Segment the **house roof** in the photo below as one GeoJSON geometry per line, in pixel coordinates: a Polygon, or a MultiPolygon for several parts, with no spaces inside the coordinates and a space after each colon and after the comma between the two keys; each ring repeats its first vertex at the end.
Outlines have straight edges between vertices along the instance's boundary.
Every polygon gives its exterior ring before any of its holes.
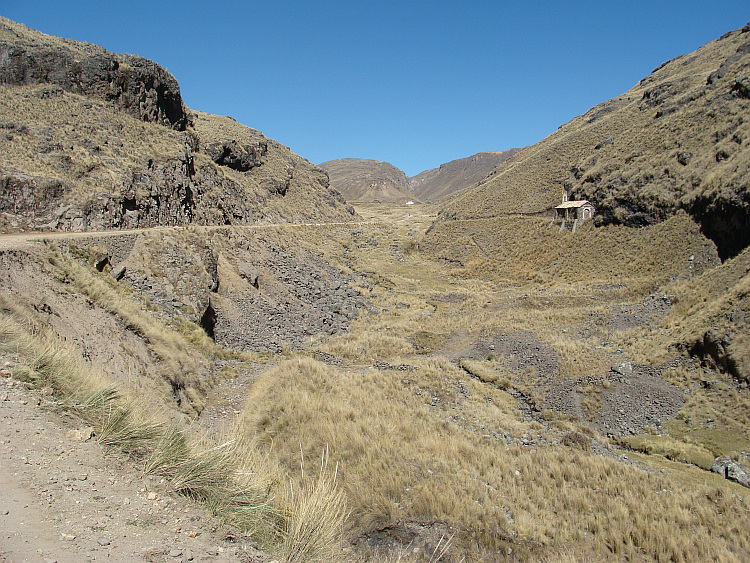
{"type": "Polygon", "coordinates": [[[556,210],[557,209],[580,208],[586,205],[591,205],[593,208],[593,204],[592,204],[586,200],[577,200],[575,201],[568,201],[564,202],[560,205],[556,206],[556,210]]]}

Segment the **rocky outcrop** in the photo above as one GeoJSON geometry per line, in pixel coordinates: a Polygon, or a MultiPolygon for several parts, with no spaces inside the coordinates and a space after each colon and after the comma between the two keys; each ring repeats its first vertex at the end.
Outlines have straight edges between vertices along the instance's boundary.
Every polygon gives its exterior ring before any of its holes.
{"type": "Polygon", "coordinates": [[[13,216],[16,224],[28,230],[59,230],[79,232],[93,230],[146,228],[154,226],[178,226],[192,224],[247,224],[252,222],[259,207],[253,197],[249,199],[243,187],[228,179],[216,175],[209,166],[195,171],[193,154],[187,153],[160,163],[149,162],[145,168],[130,171],[120,189],[113,193],[101,193],[90,199],[82,201],[66,198],[72,188],[53,178],[34,178],[22,173],[10,173],[0,169],[0,211],[13,216]]]}
{"type": "Polygon", "coordinates": [[[235,139],[221,143],[213,143],[205,148],[205,152],[216,164],[230,168],[241,172],[245,172],[256,166],[260,166],[262,162],[262,158],[267,152],[267,142],[259,142],[256,146],[240,145],[235,139]]]}
{"type": "Polygon", "coordinates": [[[177,321],[188,320],[201,326],[208,335],[223,347],[254,351],[277,351],[300,348],[313,336],[339,334],[369,305],[351,285],[354,280],[330,265],[319,256],[288,241],[284,244],[253,233],[221,228],[204,233],[176,232],[169,233],[115,234],[80,238],[75,245],[96,253],[94,262],[161,310],[163,315],[177,321]]]}
{"type": "Polygon", "coordinates": [[[54,178],[34,178],[22,173],[12,174],[0,169],[0,212],[6,212],[16,215],[26,213],[36,214],[46,212],[49,208],[50,203],[56,201],[70,189],[54,178]]]}
{"type": "Polygon", "coordinates": [[[746,487],[750,487],[750,474],[744,466],[744,465],[736,461],[729,457],[717,457],[711,469],[712,472],[717,473],[725,478],[738,483],[746,487]]]}
{"type": "Polygon", "coordinates": [[[264,135],[229,118],[190,111],[183,106],[175,79],[153,62],[129,55],[116,55],[94,45],[52,37],[0,18],[0,175],[0,231],[39,230],[81,231],[190,225],[243,225],[255,223],[347,221],[355,217],[354,211],[331,186],[325,172],[264,135]]]}
{"type": "Polygon", "coordinates": [[[0,22],[0,29],[7,34],[14,34],[18,37],[14,41],[0,40],[0,84],[20,85],[48,83],[57,85],[70,92],[95,97],[114,104],[145,121],[162,124],[178,130],[184,130],[189,121],[189,116],[182,102],[179,86],[175,78],[162,67],[146,59],[130,55],[115,54],[91,45],[60,41],[44,40],[45,36],[39,33],[34,36],[23,33],[22,27],[3,18],[0,22]]]}

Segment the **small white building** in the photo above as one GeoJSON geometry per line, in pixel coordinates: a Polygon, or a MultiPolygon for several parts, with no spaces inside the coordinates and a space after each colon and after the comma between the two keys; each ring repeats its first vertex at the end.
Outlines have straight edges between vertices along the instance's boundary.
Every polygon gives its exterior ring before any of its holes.
{"type": "Polygon", "coordinates": [[[562,203],[555,207],[555,215],[550,225],[554,224],[559,221],[561,222],[560,230],[564,229],[570,223],[574,233],[576,228],[587,219],[591,219],[595,212],[595,206],[587,200],[570,200],[568,191],[563,189],[562,203]]]}

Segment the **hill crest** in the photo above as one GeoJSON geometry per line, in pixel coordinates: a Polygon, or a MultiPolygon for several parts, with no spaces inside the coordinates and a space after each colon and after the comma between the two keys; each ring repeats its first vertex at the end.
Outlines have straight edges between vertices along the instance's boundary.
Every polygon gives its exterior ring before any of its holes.
{"type": "Polygon", "coordinates": [[[347,201],[370,202],[374,201],[400,203],[408,201],[420,201],[429,202],[438,200],[477,183],[489,174],[498,166],[522,150],[513,148],[506,151],[485,152],[443,163],[437,168],[426,170],[412,177],[407,177],[405,173],[390,163],[371,159],[345,158],[324,162],[319,165],[329,173],[333,187],[343,194],[347,201]]]}
{"type": "Polygon", "coordinates": [[[55,230],[81,231],[195,224],[204,225],[238,225],[279,222],[346,221],[354,218],[354,211],[330,185],[324,171],[277,142],[229,118],[192,111],[183,104],[177,81],[160,65],[139,57],[110,53],[101,47],[46,35],[0,17],[0,167],[0,231],[55,230]]]}
{"type": "Polygon", "coordinates": [[[342,158],[321,163],[320,167],[327,171],[332,186],[341,193],[347,201],[362,202],[386,202],[403,203],[416,199],[409,189],[409,180],[404,172],[389,163],[370,159],[352,158],[342,158]]]}

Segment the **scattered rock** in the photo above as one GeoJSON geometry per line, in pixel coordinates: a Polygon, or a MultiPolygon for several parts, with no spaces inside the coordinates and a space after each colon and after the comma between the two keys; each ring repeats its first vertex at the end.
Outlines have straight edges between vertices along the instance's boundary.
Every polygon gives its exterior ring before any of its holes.
{"type": "Polygon", "coordinates": [[[93,429],[89,427],[81,429],[75,429],[69,430],[66,434],[67,438],[73,441],[88,441],[95,435],[93,429]]]}
{"type": "Polygon", "coordinates": [[[617,363],[612,366],[611,370],[616,373],[626,377],[632,375],[633,371],[633,365],[629,362],[624,362],[620,363],[617,363]]]}

